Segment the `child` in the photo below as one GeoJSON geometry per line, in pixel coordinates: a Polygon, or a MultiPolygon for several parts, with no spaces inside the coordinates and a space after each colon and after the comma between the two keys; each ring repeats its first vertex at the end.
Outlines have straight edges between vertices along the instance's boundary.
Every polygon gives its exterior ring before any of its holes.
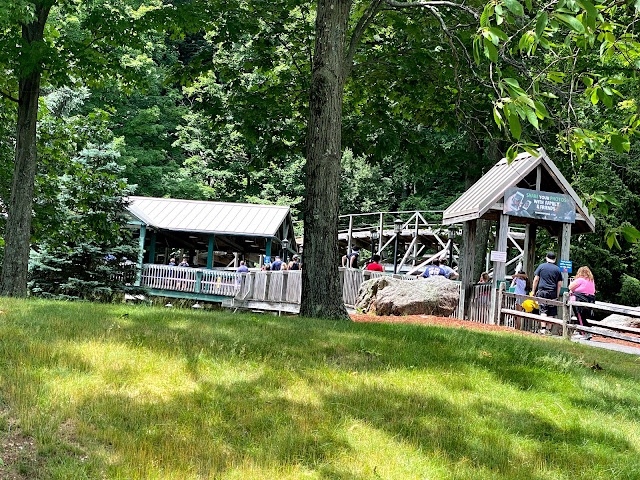
{"type": "MultiPolygon", "coordinates": [[[[514,293],[520,295],[526,295],[527,287],[527,276],[525,272],[519,270],[513,275],[512,280],[511,287],[514,288],[514,293]]],[[[523,305],[524,299],[516,299],[516,310],[520,311],[524,311],[523,305]]],[[[516,317],[514,323],[515,329],[520,329],[521,322],[519,317],[516,317]]]]}

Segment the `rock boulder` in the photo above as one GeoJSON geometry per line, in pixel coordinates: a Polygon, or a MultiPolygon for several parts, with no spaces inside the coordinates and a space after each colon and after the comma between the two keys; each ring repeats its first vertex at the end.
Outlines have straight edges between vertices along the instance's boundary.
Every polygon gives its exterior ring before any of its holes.
{"type": "Polygon", "coordinates": [[[457,307],[459,299],[459,288],[457,283],[440,276],[424,279],[420,278],[410,281],[397,279],[390,276],[384,276],[365,281],[361,286],[355,308],[366,313],[374,313],[378,315],[416,315],[421,314],[449,317],[457,307]]]}

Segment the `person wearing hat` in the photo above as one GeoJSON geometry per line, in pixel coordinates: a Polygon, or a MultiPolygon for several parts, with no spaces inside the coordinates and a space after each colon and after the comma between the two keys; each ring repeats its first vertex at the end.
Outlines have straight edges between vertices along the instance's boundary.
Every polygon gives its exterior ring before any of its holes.
{"type": "MultiPolygon", "coordinates": [[[[535,276],[532,289],[536,297],[546,299],[556,300],[559,296],[562,285],[562,274],[560,268],[555,264],[556,256],[554,252],[547,252],[545,262],[538,266],[534,273],[535,276]]],[[[549,305],[539,302],[540,316],[550,316],[555,317],[557,313],[557,307],[553,305],[549,305]]],[[[544,334],[547,333],[546,323],[541,321],[541,328],[540,333],[544,334]]]]}
{"type": "Polygon", "coordinates": [[[292,258],[292,259],[289,263],[289,270],[298,270],[302,269],[300,267],[299,257],[296,253],[292,258]]]}

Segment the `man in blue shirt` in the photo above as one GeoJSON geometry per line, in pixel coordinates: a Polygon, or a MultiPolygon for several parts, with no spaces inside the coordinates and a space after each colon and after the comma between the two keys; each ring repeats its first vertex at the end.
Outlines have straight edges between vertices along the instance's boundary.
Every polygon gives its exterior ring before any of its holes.
{"type": "Polygon", "coordinates": [[[274,261],[271,266],[271,270],[273,271],[277,271],[281,270],[282,262],[280,257],[278,256],[276,256],[274,261]]]}
{"type": "Polygon", "coordinates": [[[446,273],[437,263],[437,259],[433,264],[428,266],[422,275],[423,277],[428,278],[434,276],[442,276],[446,278],[446,273]]]}
{"type": "Polygon", "coordinates": [[[248,267],[246,265],[244,260],[240,262],[240,265],[237,270],[237,273],[248,273],[249,271],[248,267]]]}
{"type": "MultiPolygon", "coordinates": [[[[546,255],[546,262],[538,266],[534,273],[534,279],[532,289],[536,297],[547,299],[556,300],[559,296],[562,285],[562,274],[559,268],[555,263],[556,256],[554,252],[548,252],[546,255]]],[[[557,307],[539,302],[541,316],[550,316],[555,317],[557,313],[557,307]]],[[[540,333],[545,334],[547,331],[545,322],[541,322],[541,329],[540,333]]]]}

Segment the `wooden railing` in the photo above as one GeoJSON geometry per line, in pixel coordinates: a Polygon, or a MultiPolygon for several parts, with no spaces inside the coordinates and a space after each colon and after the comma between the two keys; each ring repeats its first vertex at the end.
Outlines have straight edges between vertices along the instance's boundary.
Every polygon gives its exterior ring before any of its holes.
{"type": "Polygon", "coordinates": [[[640,319],[640,309],[632,307],[601,302],[589,303],[571,301],[569,293],[565,293],[561,300],[552,300],[515,294],[505,291],[507,286],[503,283],[498,291],[497,312],[497,323],[509,326],[516,326],[524,330],[535,331],[540,322],[561,326],[563,337],[569,338],[571,331],[574,331],[622,340],[634,343],[640,344],[640,328],[610,325],[589,319],[588,323],[592,326],[584,326],[573,322],[573,308],[582,307],[586,309],[612,313],[618,313],[640,319]],[[515,307],[516,302],[532,298],[539,304],[552,305],[558,307],[558,314],[559,318],[542,316],[537,314],[518,311],[515,307]]]}
{"type": "Polygon", "coordinates": [[[241,285],[241,274],[234,272],[224,271],[152,264],[144,264],[141,274],[141,286],[153,289],[192,293],[198,293],[232,297],[236,295],[241,285]]]}

